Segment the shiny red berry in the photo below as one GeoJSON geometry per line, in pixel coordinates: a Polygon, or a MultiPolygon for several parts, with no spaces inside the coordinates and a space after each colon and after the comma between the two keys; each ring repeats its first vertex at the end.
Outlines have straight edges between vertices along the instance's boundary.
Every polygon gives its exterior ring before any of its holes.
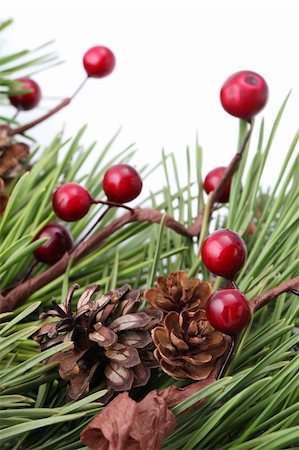
{"type": "Polygon", "coordinates": [[[214,292],[209,298],[206,305],[206,315],[208,320],[214,329],[215,329],[229,335],[233,335],[237,333],[248,324],[251,318],[251,310],[249,302],[244,295],[239,290],[231,288],[226,288],[214,292]]]}
{"type": "Polygon", "coordinates": [[[109,48],[102,46],[94,46],[88,50],[85,54],[83,58],[83,64],[88,76],[91,77],[100,78],[109,75],[113,70],[115,66],[115,57],[113,53],[109,48]]]}
{"type": "Polygon", "coordinates": [[[14,95],[10,95],[9,98],[10,103],[18,109],[24,111],[33,109],[35,107],[39,104],[41,97],[41,91],[39,86],[34,80],[27,78],[21,78],[16,80],[19,84],[13,89],[18,90],[26,90],[27,92],[22,94],[14,95]]]}
{"type": "Polygon", "coordinates": [[[222,106],[229,114],[248,121],[263,109],[268,99],[268,87],[266,82],[262,76],[252,71],[240,71],[229,77],[225,82],[222,87],[220,95],[222,106]]]}
{"type": "Polygon", "coordinates": [[[35,238],[35,240],[42,238],[48,238],[48,240],[34,251],[35,258],[39,261],[43,262],[47,264],[53,264],[57,262],[65,253],[71,250],[73,243],[72,238],[68,230],[61,224],[57,222],[51,222],[42,229],[35,238]]]}
{"type": "Polygon", "coordinates": [[[66,183],[61,186],[54,191],[52,199],[53,208],[57,216],[64,221],[71,222],[79,220],[87,214],[91,205],[94,203],[88,191],[83,187],[76,183],[66,183]]]}
{"type": "Polygon", "coordinates": [[[126,203],[134,199],[138,196],[141,191],[142,187],[142,181],[140,176],[138,172],[131,166],[127,164],[117,164],[117,165],[110,167],[106,172],[104,176],[103,183],[103,187],[104,191],[107,196],[108,200],[119,203],[126,203]]]}
{"type": "Polygon", "coordinates": [[[247,249],[244,240],[236,233],[228,229],[223,229],[214,232],[205,239],[201,249],[202,259],[207,268],[213,273],[226,278],[232,281],[242,267],[247,257],[247,249]]]}
{"type": "MultiPolygon", "coordinates": [[[[216,189],[216,188],[219,184],[227,168],[225,167],[217,167],[209,172],[206,177],[204,181],[204,188],[207,194],[208,194],[216,189]]],[[[231,183],[231,179],[229,179],[225,185],[218,200],[219,202],[224,203],[228,202],[229,200],[230,191],[231,183]]]]}

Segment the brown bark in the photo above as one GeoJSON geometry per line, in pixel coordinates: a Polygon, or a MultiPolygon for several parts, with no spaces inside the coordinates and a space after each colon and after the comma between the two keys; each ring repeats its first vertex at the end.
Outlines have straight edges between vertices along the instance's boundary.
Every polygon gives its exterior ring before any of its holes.
{"type": "Polygon", "coordinates": [[[290,292],[294,290],[298,285],[299,287],[299,276],[296,277],[292,279],[288,280],[287,280],[276,287],[260,295],[254,299],[253,299],[251,303],[253,311],[257,311],[258,310],[264,306],[269,303],[275,298],[283,293],[290,292]]]}

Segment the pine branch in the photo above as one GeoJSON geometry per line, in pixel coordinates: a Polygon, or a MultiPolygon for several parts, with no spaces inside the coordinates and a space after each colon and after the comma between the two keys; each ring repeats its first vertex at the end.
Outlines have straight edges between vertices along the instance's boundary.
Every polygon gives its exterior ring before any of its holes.
{"type": "MultiPolygon", "coordinates": [[[[136,208],[133,213],[126,214],[116,219],[85,241],[80,244],[71,255],[67,254],[55,264],[42,273],[20,284],[5,295],[0,295],[1,308],[1,312],[5,312],[10,311],[21,305],[26,298],[65,272],[70,260],[76,261],[100,247],[106,239],[127,224],[135,222],[147,222],[159,224],[164,216],[162,212],[149,208],[136,208]]],[[[223,188],[227,181],[237,169],[251,134],[252,128],[251,123],[239,150],[233,158],[226,171],[221,181],[210,198],[209,207],[212,212],[212,206],[216,203],[223,188]]],[[[198,236],[200,232],[204,213],[204,208],[188,228],[168,215],[165,219],[165,226],[179,234],[190,238],[198,236]]]]}
{"type": "MultiPolygon", "coordinates": [[[[22,283],[12,290],[5,296],[0,296],[1,306],[1,312],[6,312],[12,310],[21,305],[24,300],[33,293],[59,276],[64,273],[71,258],[76,261],[91,252],[100,247],[106,239],[127,224],[135,222],[147,222],[159,224],[164,215],[162,212],[147,208],[143,209],[137,207],[133,213],[128,213],[114,220],[98,232],[85,241],[81,243],[71,255],[66,254],[55,264],[42,273],[22,283]]],[[[189,237],[197,236],[201,228],[197,229],[193,226],[191,231],[179,222],[175,221],[171,216],[166,216],[165,225],[169,228],[184,236],[189,237]]],[[[197,221],[197,226],[200,227],[200,221],[197,221]]]]}

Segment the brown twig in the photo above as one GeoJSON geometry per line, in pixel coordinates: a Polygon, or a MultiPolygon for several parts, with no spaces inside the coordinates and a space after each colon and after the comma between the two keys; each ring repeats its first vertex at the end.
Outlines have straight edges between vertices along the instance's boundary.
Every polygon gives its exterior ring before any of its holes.
{"type": "Polygon", "coordinates": [[[240,148],[231,161],[228,167],[216,189],[213,192],[211,196],[211,207],[218,201],[225,186],[228,180],[230,179],[237,169],[243,154],[246,148],[251,135],[253,127],[251,123],[250,123],[246,134],[241,144],[240,148]]]}
{"type": "MultiPolygon", "coordinates": [[[[80,243],[74,250],[71,255],[66,253],[56,264],[50,267],[42,273],[26,281],[10,291],[6,296],[0,294],[0,308],[1,312],[5,312],[10,311],[21,305],[29,296],[65,272],[71,257],[75,261],[76,261],[91,252],[100,247],[107,238],[127,224],[135,222],[146,222],[159,224],[164,214],[160,211],[148,208],[137,208],[133,211],[115,219],[101,230],[93,235],[85,241],[80,243]]],[[[223,188],[227,181],[233,174],[236,170],[249,139],[252,131],[251,125],[246,134],[239,150],[230,163],[220,183],[212,195],[212,206],[216,203],[223,188]]],[[[202,210],[191,225],[188,228],[168,215],[165,219],[165,226],[179,234],[190,238],[198,236],[200,232],[203,218],[204,210],[202,210]]]]}
{"type": "Polygon", "coordinates": [[[26,124],[20,126],[13,129],[9,129],[8,133],[11,137],[17,134],[23,134],[23,133],[49,118],[50,117],[55,114],[66,106],[71,103],[71,98],[65,98],[54,108],[50,110],[46,113],[38,118],[26,124]]]}
{"type": "MultiPolygon", "coordinates": [[[[1,312],[10,311],[21,305],[23,301],[36,291],[64,273],[69,263],[70,257],[76,261],[99,247],[107,238],[127,224],[135,222],[147,222],[159,224],[163,216],[163,213],[149,208],[142,209],[137,207],[133,213],[128,213],[120,217],[115,219],[101,230],[79,245],[74,251],[71,256],[67,253],[54,265],[50,267],[42,273],[37,275],[21,284],[9,292],[6,296],[0,295],[1,312]]],[[[193,226],[191,231],[179,222],[175,221],[171,216],[166,216],[165,222],[165,226],[172,229],[183,236],[190,237],[197,236],[199,232],[193,226]]],[[[200,221],[197,221],[198,227],[200,227],[200,221]]]]}
{"type": "Polygon", "coordinates": [[[88,77],[86,77],[74,92],[71,97],[63,99],[57,106],[50,110],[49,111],[38,118],[26,124],[20,126],[13,129],[10,128],[8,132],[9,136],[13,136],[17,134],[22,134],[28,130],[41,123],[49,118],[71,103],[71,102],[80,91],[83,87],[88,79],[88,77]]]}
{"type": "Polygon", "coordinates": [[[278,286],[258,296],[254,299],[251,301],[252,309],[254,312],[258,310],[264,306],[269,303],[275,298],[283,293],[288,292],[292,292],[292,290],[298,286],[299,286],[299,276],[295,277],[282,283],[278,286]]]}

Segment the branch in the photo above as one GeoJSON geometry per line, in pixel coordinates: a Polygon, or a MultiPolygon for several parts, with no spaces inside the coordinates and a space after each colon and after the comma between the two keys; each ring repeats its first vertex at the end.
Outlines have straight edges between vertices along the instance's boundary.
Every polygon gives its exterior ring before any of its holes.
{"type": "MultiPolygon", "coordinates": [[[[135,222],[146,222],[159,224],[164,215],[162,212],[148,208],[136,208],[133,213],[129,213],[115,219],[109,224],[85,241],[79,244],[73,251],[71,255],[66,253],[56,264],[50,267],[42,273],[20,284],[13,289],[6,295],[0,295],[0,311],[3,312],[11,311],[19,306],[32,294],[65,272],[71,258],[76,261],[100,247],[107,238],[127,224],[135,222]]],[[[223,188],[227,181],[237,169],[238,166],[251,134],[252,130],[251,124],[245,136],[238,153],[234,156],[218,186],[212,194],[210,206],[212,206],[216,203],[223,188]]],[[[179,234],[190,238],[197,237],[200,233],[204,212],[204,208],[198,215],[193,223],[188,228],[168,215],[165,219],[165,226],[179,234]]],[[[57,111],[57,106],[54,113],[57,111]]]]}
{"type": "MultiPolygon", "coordinates": [[[[21,305],[26,298],[65,272],[71,258],[76,261],[98,248],[102,245],[106,238],[110,236],[127,224],[135,222],[146,222],[159,224],[163,216],[163,213],[149,208],[142,209],[136,208],[133,214],[129,213],[115,219],[98,232],[82,243],[77,247],[71,255],[67,253],[55,264],[43,272],[17,286],[9,292],[6,296],[0,295],[1,307],[1,312],[5,312],[10,311],[21,305]]],[[[191,231],[179,222],[167,215],[165,221],[165,226],[184,236],[189,237],[197,236],[200,230],[200,220],[196,220],[197,228],[192,223],[191,231]]]]}
{"type": "Polygon", "coordinates": [[[11,136],[18,134],[22,134],[50,117],[55,114],[66,106],[71,103],[71,98],[66,98],[60,102],[57,106],[38,118],[28,123],[15,128],[9,130],[8,134],[11,136]]]}
{"type": "Polygon", "coordinates": [[[278,286],[264,293],[252,300],[251,305],[252,305],[252,309],[254,312],[258,310],[264,306],[269,303],[275,298],[283,293],[293,291],[298,285],[299,287],[299,276],[295,277],[282,283],[278,286]]]}
{"type": "Polygon", "coordinates": [[[211,207],[218,201],[225,186],[227,182],[232,176],[236,171],[241,160],[243,154],[246,148],[251,135],[253,127],[251,123],[250,123],[249,127],[245,136],[242,143],[240,148],[231,161],[228,167],[216,189],[212,192],[211,199],[211,207]]]}
{"type": "Polygon", "coordinates": [[[9,129],[8,134],[11,136],[18,134],[22,134],[28,130],[41,123],[52,116],[71,103],[71,102],[75,97],[81,90],[89,78],[87,76],[78,87],[72,95],[71,97],[63,99],[56,107],[50,110],[46,113],[40,117],[26,124],[25,124],[13,129],[9,129]]]}

